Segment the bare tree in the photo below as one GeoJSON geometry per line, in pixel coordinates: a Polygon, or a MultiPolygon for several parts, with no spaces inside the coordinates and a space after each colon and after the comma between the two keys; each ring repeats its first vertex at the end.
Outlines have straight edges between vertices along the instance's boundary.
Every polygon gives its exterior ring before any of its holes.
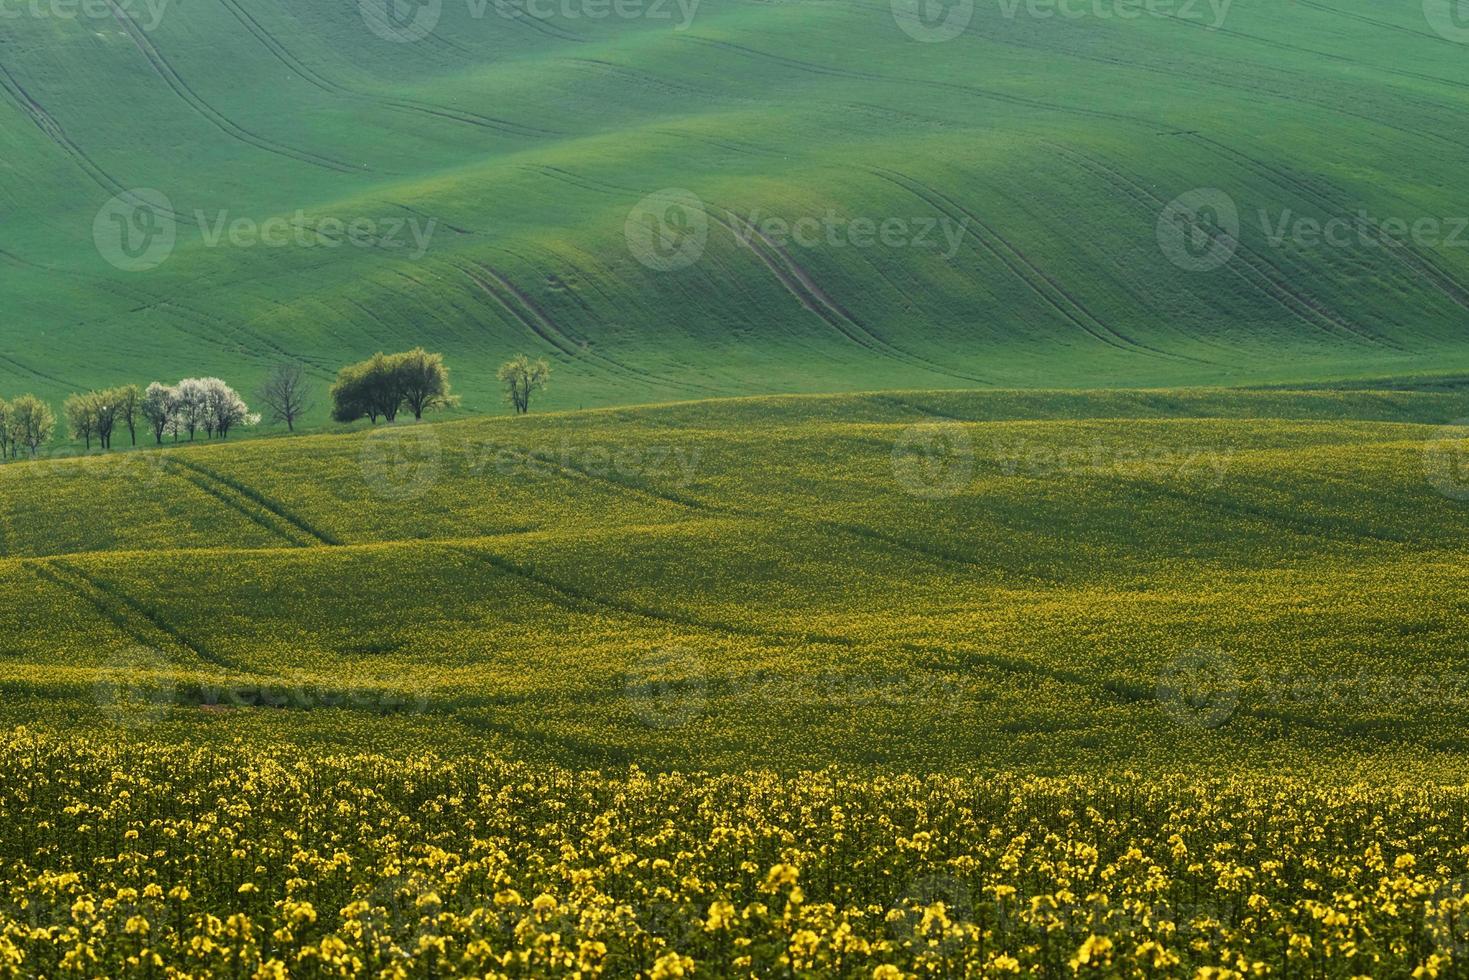
{"type": "Polygon", "coordinates": [[[259,392],[259,399],[267,409],[267,415],[272,421],[285,422],[289,431],[294,431],[294,424],[311,406],[301,365],[293,363],[281,363],[274,367],[259,392]]]}
{"type": "Polygon", "coordinates": [[[136,429],[143,392],[136,384],[129,384],[111,390],[109,394],[115,407],[116,421],[123,423],[127,428],[131,445],[136,446],[136,429]]]}

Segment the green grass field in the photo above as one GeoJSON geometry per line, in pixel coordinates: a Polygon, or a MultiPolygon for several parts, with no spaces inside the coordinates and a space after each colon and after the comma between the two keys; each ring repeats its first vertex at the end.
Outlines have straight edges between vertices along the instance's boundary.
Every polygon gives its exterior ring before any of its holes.
{"type": "Polygon", "coordinates": [[[414,44],[376,38],[354,2],[300,5],[214,0],[149,7],[132,0],[114,17],[14,16],[0,24],[0,269],[0,390],[48,396],[123,381],[218,373],[248,392],[273,360],[301,358],[321,385],[346,360],[418,344],[446,352],[470,412],[495,409],[494,365],[520,349],[552,358],[558,374],[547,405],[557,409],[783,391],[1273,383],[1464,371],[1462,325],[1469,299],[1462,161],[1463,47],[1437,31],[1418,4],[1325,3],[1202,5],[1070,5],[977,3],[967,30],[947,43],[921,43],[904,30],[924,26],[877,3],[818,2],[662,4],[638,17],[587,17],[579,0],[512,17],[507,6],[444,1],[435,32],[414,44]],[[152,271],[120,272],[94,246],[94,222],[109,197],[135,187],[162,192],[180,216],[173,255],[152,271]],[[1240,248],[1223,268],[1193,273],[1169,261],[1157,234],[1168,201],[1197,188],[1219,188],[1238,206],[1240,248]],[[710,230],[701,259],[687,268],[660,272],[637,261],[624,231],[643,196],[677,187],[694,193],[710,230]],[[312,246],[209,243],[220,221],[370,221],[395,247],[312,246]],[[1335,246],[1295,233],[1272,245],[1276,227],[1361,213],[1373,226],[1335,246]],[[742,223],[822,221],[819,243],[739,241],[742,223]],[[899,223],[864,248],[848,242],[852,220],[899,223]],[[1402,247],[1382,247],[1380,228],[1437,221],[1402,247]],[[422,257],[406,226],[437,222],[422,257]],[[966,229],[952,246],[935,226],[966,229]]]}
{"type": "Polygon", "coordinates": [[[844,762],[915,772],[974,767],[1058,772],[1155,766],[1195,772],[1231,760],[1347,776],[1377,771],[1385,761],[1446,777],[1459,772],[1464,743],[1454,723],[1469,696],[1454,639],[1466,625],[1461,555],[1469,530],[1455,462],[1466,395],[1348,391],[1292,392],[1191,391],[884,395],[761,399],[398,427],[371,432],[25,463],[0,468],[4,546],[5,719],[66,732],[143,720],[146,738],[276,737],[349,746],[489,751],[572,766],[791,770],[844,762]],[[1179,698],[1219,674],[1224,716],[1179,719],[1179,698]]]}
{"type": "Polygon", "coordinates": [[[281,361],[302,363],[317,396],[297,435],[90,453],[64,441],[0,472],[0,977],[935,978],[1469,978],[1469,652],[1469,343],[1469,199],[1463,179],[1467,25],[1455,0],[1159,3],[663,0],[180,0],[0,1],[0,397],[219,375],[247,395],[281,361]],[[326,386],[343,363],[418,346],[444,354],[462,402],[447,419],[372,427],[329,424],[326,386]],[[503,410],[495,368],[521,351],[553,363],[552,386],[524,418],[503,410]]]}

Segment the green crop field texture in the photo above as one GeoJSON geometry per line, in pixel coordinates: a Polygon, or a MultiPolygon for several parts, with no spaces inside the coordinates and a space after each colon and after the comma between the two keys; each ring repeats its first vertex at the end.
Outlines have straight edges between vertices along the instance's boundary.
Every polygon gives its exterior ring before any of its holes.
{"type": "Polygon", "coordinates": [[[0,461],[0,978],[554,978],[1324,980],[1469,978],[1469,189],[1469,0],[0,0],[0,395],[10,436],[47,403],[68,428],[0,461]],[[135,384],[177,383],[214,413],[200,437],[96,425],[135,384]],[[378,423],[380,388],[432,373],[441,356],[453,379],[435,418],[378,423]],[[288,434],[264,397],[299,374],[309,397],[288,434]],[[545,360],[550,386],[511,414],[499,375],[537,378],[545,360]]]}
{"type": "Polygon", "coordinates": [[[1450,393],[1204,391],[867,395],[748,400],[384,428],[368,432],[0,466],[4,546],[5,719],[68,732],[139,717],[176,737],[321,739],[346,746],[492,750],[572,767],[637,763],[664,768],[817,767],[834,762],[919,771],[975,766],[1061,772],[1151,764],[1191,770],[1234,757],[1305,771],[1331,757],[1346,772],[1373,769],[1384,756],[1419,771],[1451,773],[1465,745],[1450,722],[1469,696],[1454,639],[1465,627],[1463,551],[1469,530],[1456,456],[1469,399],[1450,393]],[[1169,686],[1175,673],[1225,699],[1196,706],[1169,686]]]}
{"type": "Polygon", "coordinates": [[[1468,396],[1451,391],[1174,389],[786,396],[383,427],[368,431],[0,465],[2,808],[10,818],[0,871],[0,973],[22,976],[719,976],[1457,977],[1469,931],[1463,790],[1469,663],[1458,640],[1469,626],[1468,396]]]}
{"type": "Polygon", "coordinates": [[[603,5],[432,0],[408,26],[363,15],[374,3],[99,0],[96,5],[34,4],[0,22],[0,391],[32,389],[47,397],[121,381],[216,373],[248,389],[275,360],[301,359],[319,385],[345,360],[418,344],[445,352],[470,411],[495,408],[494,366],[518,350],[549,357],[557,373],[547,404],[560,409],[728,394],[889,389],[1303,381],[1465,370],[1462,324],[1469,313],[1469,201],[1462,182],[1465,44],[1445,1],[1384,5],[1366,0],[1154,4],[1028,0],[960,4],[942,24],[908,4],[808,0],[771,4],[718,0],[603,5]]]}

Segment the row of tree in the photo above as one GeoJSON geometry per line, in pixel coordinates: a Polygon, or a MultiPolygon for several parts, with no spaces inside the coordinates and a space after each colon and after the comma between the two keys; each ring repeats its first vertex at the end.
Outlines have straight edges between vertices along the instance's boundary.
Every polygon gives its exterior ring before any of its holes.
{"type": "Polygon", "coordinates": [[[63,411],[72,438],[83,440],[89,450],[95,437],[102,449],[110,449],[114,432],[120,427],[127,429],[131,444],[136,445],[138,424],[143,422],[160,445],[168,435],[176,442],[185,434],[191,442],[199,431],[225,439],[234,427],[257,424],[261,416],[250,412],[246,403],[227,383],[217,378],[188,378],[170,386],[154,381],[145,389],[130,385],[73,395],[64,402],[63,411]]]}
{"type": "Polygon", "coordinates": [[[169,387],[153,381],[142,395],[140,411],[160,445],[165,435],[170,435],[175,442],[185,433],[191,442],[201,429],[209,437],[227,438],[229,431],[240,426],[252,426],[259,423],[260,415],[250,412],[248,405],[234,389],[218,378],[192,378],[169,387]]]}
{"type": "MultiPolygon", "coordinates": [[[[110,449],[115,432],[125,428],[131,445],[136,445],[140,426],[151,432],[159,445],[168,437],[193,441],[199,432],[225,439],[235,427],[256,425],[261,420],[234,389],[218,378],[187,378],[171,386],[152,381],[145,389],[133,384],[73,395],[64,400],[63,413],[71,438],[82,440],[90,451],[94,439],[103,450],[110,449]]],[[[419,348],[396,354],[381,354],[341,369],[330,391],[333,420],[347,423],[363,418],[393,422],[404,409],[420,420],[426,412],[457,405],[442,355],[419,348]]],[[[15,458],[22,449],[32,455],[53,436],[57,419],[48,404],[29,393],[8,402],[0,399],[0,459],[15,458]]],[[[285,422],[289,430],[310,407],[310,397],[301,365],[290,363],[275,366],[258,393],[272,421],[285,422]]],[[[550,371],[547,362],[520,355],[501,366],[498,376],[516,413],[528,413],[532,394],[546,387],[550,371]]]]}

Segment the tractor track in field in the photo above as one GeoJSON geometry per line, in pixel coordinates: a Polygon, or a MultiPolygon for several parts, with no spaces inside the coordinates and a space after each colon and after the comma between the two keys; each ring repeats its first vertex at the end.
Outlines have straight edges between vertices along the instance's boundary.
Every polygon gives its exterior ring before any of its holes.
{"type": "Polygon", "coordinates": [[[1215,34],[1251,41],[1265,46],[1298,54],[1306,54],[1345,64],[1358,71],[1376,71],[1388,75],[1445,85],[1456,88],[1469,89],[1469,82],[1395,68],[1386,67],[1335,53],[1308,48],[1223,27],[1215,27],[1194,19],[1160,11],[1157,15],[1167,21],[1208,31],[1215,34]]]}
{"type": "MultiPolygon", "coordinates": [[[[730,518],[767,525],[773,513],[712,503],[692,496],[678,495],[648,487],[629,484],[604,475],[595,474],[561,460],[553,460],[552,472],[568,478],[585,480],[657,504],[669,504],[708,518],[730,518]]],[[[992,568],[976,561],[939,550],[865,526],[821,519],[798,521],[820,530],[877,542],[935,564],[968,568],[991,572],[992,568]]]]}
{"type": "Polygon", "coordinates": [[[1135,478],[1117,477],[1116,481],[1130,487],[1173,499],[1191,508],[1201,507],[1235,518],[1259,522],[1273,530],[1282,530],[1303,537],[1340,544],[1361,544],[1364,540],[1384,544],[1407,546],[1414,544],[1412,540],[1388,536],[1356,527],[1346,527],[1308,519],[1291,517],[1283,513],[1236,502],[1220,500],[1212,497],[1192,494],[1172,487],[1135,478]]]}
{"type": "MultiPolygon", "coordinates": [[[[1469,142],[1438,131],[1413,129],[1361,112],[1346,108],[1341,103],[1260,87],[1237,83],[1218,76],[1196,79],[1200,84],[1240,92],[1251,98],[1263,95],[1291,104],[1311,107],[1366,122],[1417,138],[1430,139],[1463,148],[1469,147],[1469,142]]],[[[1038,52],[1050,58],[1067,58],[1154,74],[1176,81],[1185,72],[1179,66],[1152,64],[1120,58],[1111,58],[1053,46],[1022,42],[1010,37],[990,36],[987,41],[1029,52],[1038,52]]],[[[1454,113],[1454,108],[1432,103],[1414,103],[1421,106],[1441,112],[1454,113]]]]}
{"type": "Polygon", "coordinates": [[[590,363],[625,379],[646,383],[650,381],[691,391],[713,391],[707,387],[634,368],[611,356],[592,349],[589,341],[560,326],[541,305],[514,284],[507,275],[483,262],[466,262],[456,267],[509,315],[543,341],[570,358],[590,363]]]}
{"type": "MultiPolygon", "coordinates": [[[[1307,325],[1337,339],[1345,339],[1339,331],[1344,331],[1350,339],[1402,351],[1401,346],[1348,321],[1320,301],[1301,293],[1289,284],[1283,271],[1241,238],[1234,256],[1259,279],[1245,275],[1230,261],[1225,266],[1231,273],[1307,325]]],[[[1143,184],[1100,161],[1080,152],[1057,146],[1056,151],[1082,169],[1103,180],[1140,205],[1156,218],[1167,204],[1143,184]]]]}
{"type": "MultiPolygon", "coordinates": [[[[1201,134],[1191,134],[1185,138],[1213,153],[1242,163],[1279,187],[1297,193],[1338,217],[1345,215],[1340,209],[1349,206],[1325,190],[1315,188],[1306,182],[1267,163],[1201,134]]],[[[1389,244],[1380,228],[1375,228],[1372,239],[1393,260],[1439,291],[1461,308],[1469,310],[1469,289],[1409,241],[1400,246],[1389,244]]],[[[1367,230],[1354,223],[1353,227],[1363,232],[1367,230]]]]}
{"type": "Polygon", "coordinates": [[[973,224],[989,238],[974,236],[980,245],[1044,302],[1089,336],[1113,348],[1140,355],[1195,361],[1199,359],[1174,354],[1140,343],[1110,326],[1030,260],[1025,254],[972,212],[937,190],[900,172],[874,168],[872,174],[912,194],[952,220],[966,219],[965,224],[973,224]]]}
{"type": "Polygon", "coordinates": [[[326,93],[370,102],[395,111],[421,113],[511,135],[526,136],[554,136],[562,134],[464,110],[406,99],[395,99],[358,91],[336,82],[313,69],[288,49],[236,0],[218,0],[222,5],[280,62],[308,83],[326,93]]]}
{"type": "Polygon", "coordinates": [[[589,43],[588,39],[551,23],[548,18],[537,17],[531,14],[523,3],[518,4],[511,0],[496,0],[496,7],[504,6],[511,8],[518,12],[518,16],[508,16],[501,11],[501,16],[513,23],[526,27],[535,32],[554,39],[578,43],[589,43]]]}
{"type": "MultiPolygon", "coordinates": [[[[0,86],[24,115],[81,170],[103,190],[121,197],[129,196],[132,191],[99,165],[67,135],[64,129],[51,113],[26,90],[4,65],[0,63],[0,86]]],[[[186,221],[188,217],[171,209],[168,214],[176,220],[186,221]]]]}
{"type": "MultiPolygon", "coordinates": [[[[463,546],[443,545],[451,552],[478,562],[497,572],[529,582],[552,594],[557,604],[571,612],[585,614],[589,608],[626,618],[632,617],[683,629],[694,629],[752,639],[773,645],[818,644],[856,650],[897,649],[931,658],[930,667],[951,667],[955,650],[907,641],[865,640],[841,634],[776,630],[700,618],[609,598],[567,584],[504,556],[463,546]]],[[[1092,693],[1132,702],[1151,699],[1154,691],[1111,679],[1100,680],[1075,672],[1051,668],[1016,658],[969,649],[960,651],[967,659],[966,663],[977,663],[1006,673],[1042,678],[1081,688],[1092,693]]]]}
{"type": "Polygon", "coordinates": [[[46,373],[8,355],[0,352],[0,363],[8,364],[21,373],[43,380],[58,384],[68,388],[73,386],[74,382],[46,373]]]}
{"type": "Polygon", "coordinates": [[[737,243],[747,248],[803,307],[851,342],[875,354],[930,372],[980,384],[994,384],[992,380],[959,371],[894,345],[882,337],[823,289],[813,276],[786,251],[753,225],[744,221],[732,210],[720,207],[725,217],[706,211],[711,219],[730,233],[737,243]]]}
{"type": "Polygon", "coordinates": [[[778,642],[821,643],[848,647],[861,646],[861,642],[848,637],[830,634],[775,631],[672,613],[663,610],[601,596],[542,574],[533,568],[496,554],[462,546],[444,545],[447,550],[478,561],[498,571],[533,583],[571,603],[563,602],[564,607],[576,612],[585,612],[588,606],[621,615],[641,618],[668,625],[778,642]]]}
{"type": "Polygon", "coordinates": [[[174,93],[203,119],[228,136],[262,151],[310,165],[342,173],[362,173],[370,170],[365,165],[357,166],[279,143],[254,133],[238,125],[216,109],[193,90],[146,34],[115,0],[105,0],[115,19],[157,74],[174,93]]]}
{"type": "Polygon", "coordinates": [[[318,529],[271,498],[248,486],[218,473],[198,463],[172,455],[165,461],[167,466],[179,472],[179,476],[203,492],[246,517],[254,523],[298,547],[315,547],[340,545],[339,541],[318,529]]]}
{"type": "Polygon", "coordinates": [[[592,350],[586,341],[561,328],[541,307],[513,284],[505,274],[482,262],[467,262],[454,266],[510,317],[542,341],[570,359],[587,362],[625,380],[645,382],[652,380],[662,383],[671,383],[650,373],[638,371],[613,358],[592,350]]]}
{"type": "Polygon", "coordinates": [[[156,650],[168,646],[180,648],[202,661],[227,669],[242,671],[243,666],[226,657],[213,653],[192,640],[158,614],[116,587],[88,574],[74,564],[57,558],[27,561],[22,564],[39,579],[70,593],[93,607],[121,631],[145,647],[156,650]]]}
{"type": "Polygon", "coordinates": [[[1328,13],[1334,17],[1340,17],[1354,20],[1392,31],[1447,44],[1458,43],[1435,33],[1415,30],[1385,21],[1341,10],[1316,0],[1293,0],[1301,5],[1328,13]]]}
{"type": "MultiPolygon", "coordinates": [[[[736,243],[748,249],[801,305],[849,341],[875,354],[893,359],[928,372],[981,384],[994,384],[991,380],[961,372],[893,345],[876,333],[825,291],[806,270],[786,252],[730,209],[705,201],[705,213],[708,218],[729,232],[736,243]],[[745,229],[741,230],[733,223],[742,223],[745,229]],[[724,211],[725,218],[714,212],[724,211]]],[[[533,166],[526,169],[585,189],[603,193],[641,195],[640,190],[583,177],[555,167],[533,166]]]]}

